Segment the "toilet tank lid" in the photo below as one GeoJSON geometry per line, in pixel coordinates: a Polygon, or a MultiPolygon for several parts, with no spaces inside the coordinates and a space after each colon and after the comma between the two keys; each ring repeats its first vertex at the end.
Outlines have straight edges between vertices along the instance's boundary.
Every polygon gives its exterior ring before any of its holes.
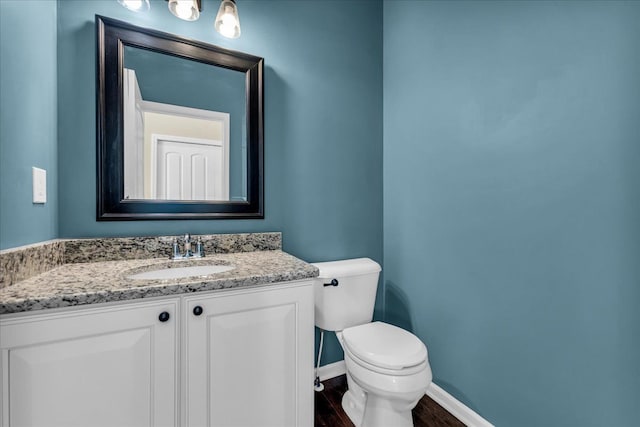
{"type": "Polygon", "coordinates": [[[358,258],[356,259],[351,259],[327,262],[313,263],[311,264],[319,269],[319,278],[329,278],[346,277],[374,273],[379,273],[381,270],[381,266],[376,262],[368,258],[358,258]]]}

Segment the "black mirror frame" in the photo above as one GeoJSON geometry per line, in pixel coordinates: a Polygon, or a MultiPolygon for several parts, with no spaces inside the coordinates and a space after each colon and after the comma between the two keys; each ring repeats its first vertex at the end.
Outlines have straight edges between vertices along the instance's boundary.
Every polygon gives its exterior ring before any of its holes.
{"type": "Polygon", "coordinates": [[[264,113],[263,58],[229,50],[212,45],[155,30],[138,27],[124,22],[96,15],[97,63],[96,99],[97,149],[97,221],[132,220],[206,219],[264,219],[264,113]],[[124,132],[122,78],[125,45],[159,52],[246,73],[247,173],[247,201],[179,201],[124,199],[124,132]]]}

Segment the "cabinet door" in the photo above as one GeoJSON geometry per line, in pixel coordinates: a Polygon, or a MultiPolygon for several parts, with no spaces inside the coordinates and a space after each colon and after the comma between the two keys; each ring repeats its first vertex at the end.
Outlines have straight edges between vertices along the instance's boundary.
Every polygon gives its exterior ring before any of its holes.
{"type": "Polygon", "coordinates": [[[185,425],[190,427],[213,426],[266,426],[313,426],[313,374],[314,318],[313,293],[311,282],[305,282],[214,294],[206,296],[185,298],[184,309],[186,371],[184,389],[185,425]],[[193,314],[196,307],[202,307],[202,315],[193,314]]]}
{"type": "Polygon", "coordinates": [[[0,424],[4,427],[31,426],[56,427],[115,427],[170,426],[177,425],[177,399],[176,395],[177,353],[176,341],[177,331],[178,298],[169,301],[131,304],[99,308],[79,309],[51,314],[39,314],[0,320],[0,369],[2,410],[0,424]],[[163,312],[169,313],[169,320],[161,322],[158,316],[163,312]]]}

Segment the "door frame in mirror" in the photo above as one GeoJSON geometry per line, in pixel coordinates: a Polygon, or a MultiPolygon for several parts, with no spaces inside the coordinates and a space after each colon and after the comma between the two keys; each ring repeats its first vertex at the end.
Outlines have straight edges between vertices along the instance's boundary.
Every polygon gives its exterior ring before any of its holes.
{"type": "Polygon", "coordinates": [[[130,220],[206,219],[264,219],[264,113],[263,58],[222,48],[171,34],[132,25],[128,23],[96,15],[97,63],[96,97],[97,157],[97,221],[130,220]],[[134,199],[124,199],[124,129],[122,79],[125,45],[154,51],[178,57],[245,73],[246,121],[247,141],[247,201],[182,201],[134,199]]]}

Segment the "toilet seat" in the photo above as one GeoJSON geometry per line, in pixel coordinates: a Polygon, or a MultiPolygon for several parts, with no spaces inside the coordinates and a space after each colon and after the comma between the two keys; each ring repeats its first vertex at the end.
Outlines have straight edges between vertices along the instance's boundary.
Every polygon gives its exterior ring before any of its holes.
{"type": "Polygon", "coordinates": [[[345,347],[345,361],[348,359],[354,363],[370,372],[384,375],[397,377],[402,376],[410,376],[425,370],[428,366],[427,359],[420,364],[409,367],[398,369],[391,369],[379,367],[369,363],[361,359],[352,353],[349,349],[345,347]]]}
{"type": "Polygon", "coordinates": [[[425,345],[414,335],[407,331],[392,325],[381,322],[373,322],[345,329],[342,334],[345,349],[355,362],[371,370],[385,374],[398,375],[407,375],[422,370],[427,362],[428,353],[425,345]]]}

